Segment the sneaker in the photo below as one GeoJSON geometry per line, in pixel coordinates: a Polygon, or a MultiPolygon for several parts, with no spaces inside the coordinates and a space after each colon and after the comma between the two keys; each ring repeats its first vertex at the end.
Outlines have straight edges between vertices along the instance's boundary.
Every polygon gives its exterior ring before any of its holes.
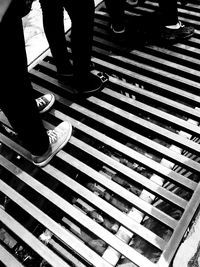
{"type": "Polygon", "coordinates": [[[46,94],[36,99],[37,106],[40,113],[43,113],[47,111],[51,108],[55,101],[55,96],[53,94],[49,93],[50,94],[46,94]]]}
{"type": "Polygon", "coordinates": [[[48,164],[55,154],[59,152],[66,144],[70,138],[72,133],[72,127],[70,123],[66,121],[65,121],[61,123],[56,127],[52,130],[48,130],[47,133],[49,137],[49,140],[50,144],[48,149],[44,154],[40,156],[32,155],[32,161],[36,166],[43,167],[48,164]]]}
{"type": "Polygon", "coordinates": [[[177,29],[170,29],[166,27],[162,27],[160,34],[161,39],[168,41],[177,41],[182,39],[186,39],[189,38],[194,35],[195,29],[191,26],[186,26],[180,22],[179,21],[180,27],[177,29]]]}
{"type": "Polygon", "coordinates": [[[73,86],[73,90],[72,94],[75,95],[80,96],[84,96],[84,95],[88,96],[91,94],[97,93],[98,92],[102,90],[105,85],[108,81],[108,75],[102,72],[94,73],[91,72],[88,77],[84,82],[83,80],[76,82],[78,81],[75,81],[73,86]]]}

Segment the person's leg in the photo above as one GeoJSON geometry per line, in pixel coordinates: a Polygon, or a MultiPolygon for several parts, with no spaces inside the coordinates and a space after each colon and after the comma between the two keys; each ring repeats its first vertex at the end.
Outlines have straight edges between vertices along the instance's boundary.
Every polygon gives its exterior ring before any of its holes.
{"type": "Polygon", "coordinates": [[[43,15],[43,25],[46,37],[48,41],[52,55],[54,59],[58,72],[59,73],[63,74],[64,73],[68,73],[72,72],[71,64],[70,64],[66,41],[65,37],[64,22],[64,16],[63,12],[64,12],[63,6],[61,1],[55,0],[40,0],[41,7],[43,15]]]}
{"type": "Polygon", "coordinates": [[[73,63],[74,77],[73,81],[74,89],[73,94],[79,94],[85,93],[83,94],[93,93],[102,89],[103,84],[107,81],[107,77],[104,76],[102,79],[98,76],[91,73],[91,61],[92,51],[93,37],[94,15],[95,9],[94,0],[63,0],[64,6],[70,17],[72,23],[71,38],[71,43],[73,63]]]}
{"type": "Polygon", "coordinates": [[[66,144],[70,137],[72,132],[72,125],[68,122],[62,122],[52,130],[46,131],[41,120],[36,102],[33,96],[33,89],[30,82],[27,69],[27,62],[24,38],[22,23],[21,19],[17,13],[18,1],[14,0],[0,24],[0,33],[2,38],[0,44],[0,56],[1,60],[0,69],[2,86],[1,91],[0,105],[14,129],[18,134],[22,141],[24,146],[30,151],[33,163],[38,166],[42,167],[46,165],[59,150],[66,144]],[[14,48],[13,45],[13,39],[14,41],[14,48]]]}
{"type": "Polygon", "coordinates": [[[111,23],[112,26],[115,31],[122,31],[124,30],[125,20],[125,7],[126,1],[124,0],[104,0],[107,10],[108,13],[110,17],[111,23]]]}
{"type": "Polygon", "coordinates": [[[74,71],[74,75],[80,79],[89,73],[90,69],[91,56],[92,50],[93,35],[94,15],[95,8],[93,0],[63,0],[64,6],[70,17],[72,23],[71,38],[72,52],[74,71]]]}
{"type": "Polygon", "coordinates": [[[17,16],[15,7],[14,5],[19,1],[14,1],[0,25],[0,31],[1,37],[0,48],[1,68],[0,66],[1,80],[1,90],[0,105],[11,124],[22,140],[24,144],[31,153],[40,155],[48,149],[49,144],[49,140],[39,115],[35,99],[34,100],[32,87],[28,76],[27,67],[27,62],[21,18],[17,16]]]}
{"type": "Polygon", "coordinates": [[[161,19],[164,26],[172,25],[176,25],[178,22],[178,13],[177,0],[159,0],[159,7],[161,15],[161,19]]]}
{"type": "Polygon", "coordinates": [[[160,35],[163,40],[176,42],[182,39],[190,38],[194,33],[195,29],[191,26],[186,26],[179,21],[178,14],[178,9],[177,0],[169,0],[167,1],[163,0],[159,0],[160,15],[161,21],[161,31],[160,35]]]}

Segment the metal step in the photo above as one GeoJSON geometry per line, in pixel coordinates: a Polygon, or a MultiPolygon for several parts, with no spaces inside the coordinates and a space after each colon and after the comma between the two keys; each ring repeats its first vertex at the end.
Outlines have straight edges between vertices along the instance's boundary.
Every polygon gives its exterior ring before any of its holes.
{"type": "MultiPolygon", "coordinates": [[[[171,266],[174,256],[192,223],[199,206],[200,142],[200,130],[199,126],[200,112],[199,67],[200,59],[199,46],[200,8],[197,1],[191,1],[185,6],[179,5],[180,19],[185,23],[193,25],[196,29],[195,35],[190,39],[175,44],[167,45],[160,41],[155,27],[158,7],[157,2],[152,0],[136,7],[126,6],[127,23],[132,27],[132,34],[126,42],[113,38],[109,31],[109,18],[103,3],[97,7],[95,18],[94,41],[92,60],[95,64],[96,70],[106,72],[109,76],[109,82],[102,92],[85,99],[76,99],[71,95],[69,85],[57,79],[55,66],[50,51],[29,71],[36,98],[49,91],[55,94],[56,101],[51,111],[43,115],[44,125],[50,127],[66,119],[73,124],[73,133],[69,142],[51,161],[47,166],[41,169],[32,165],[29,154],[21,144],[6,118],[0,113],[0,199],[1,203],[0,214],[0,262],[5,266],[90,266],[101,267],[105,266],[130,267],[171,266]]],[[[66,35],[70,52],[70,31],[66,35]]]]}

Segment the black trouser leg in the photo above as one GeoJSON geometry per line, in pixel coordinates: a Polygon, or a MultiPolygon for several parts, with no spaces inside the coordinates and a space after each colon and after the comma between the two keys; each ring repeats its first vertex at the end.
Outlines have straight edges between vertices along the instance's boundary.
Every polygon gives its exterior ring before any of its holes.
{"type": "Polygon", "coordinates": [[[59,72],[63,72],[68,68],[69,68],[70,63],[69,62],[69,58],[70,58],[68,53],[66,39],[65,40],[64,19],[64,10],[62,2],[59,0],[40,0],[43,16],[43,25],[46,37],[48,41],[52,55],[54,59],[57,69],[59,72]]]}
{"type": "Polygon", "coordinates": [[[113,24],[117,24],[121,23],[123,24],[125,20],[124,12],[125,10],[125,5],[126,1],[124,0],[104,0],[105,4],[111,20],[112,25],[113,24]]]}
{"type": "Polygon", "coordinates": [[[74,72],[76,78],[80,80],[85,78],[89,73],[92,49],[93,36],[94,16],[95,8],[94,4],[94,0],[63,0],[64,5],[66,9],[69,14],[72,24],[71,41],[73,58],[74,72]]]}
{"type": "Polygon", "coordinates": [[[38,155],[43,154],[48,148],[49,144],[49,140],[40,118],[35,100],[33,96],[33,90],[28,76],[27,67],[27,62],[24,39],[21,17],[17,17],[15,4],[19,1],[14,1],[9,8],[7,13],[0,24],[0,34],[1,38],[0,45],[0,60],[1,58],[0,67],[1,80],[0,91],[0,106],[4,112],[14,129],[19,135],[27,149],[32,153],[38,155]]]}
{"type": "Polygon", "coordinates": [[[175,25],[178,21],[178,15],[177,0],[159,0],[159,5],[161,16],[161,20],[164,26],[165,25],[175,25]]]}

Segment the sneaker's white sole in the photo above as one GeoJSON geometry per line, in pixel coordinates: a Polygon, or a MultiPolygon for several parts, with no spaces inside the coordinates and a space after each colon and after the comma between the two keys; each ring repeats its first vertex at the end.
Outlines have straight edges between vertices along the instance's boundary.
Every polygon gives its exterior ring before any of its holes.
{"type": "Polygon", "coordinates": [[[125,33],[126,29],[125,31],[125,28],[119,31],[114,30],[113,26],[111,25],[110,27],[112,32],[115,34],[120,34],[118,35],[125,33]]]}
{"type": "Polygon", "coordinates": [[[48,111],[53,105],[55,101],[55,97],[52,93],[51,95],[52,97],[50,102],[49,103],[46,107],[47,108],[44,108],[41,112],[40,110],[40,114],[41,114],[48,111]]]}
{"type": "Polygon", "coordinates": [[[34,163],[36,162],[32,161],[34,165],[39,166],[37,167],[42,167],[46,166],[55,155],[66,145],[70,138],[72,133],[72,125],[68,122],[65,121],[65,123],[68,123],[69,129],[68,135],[66,137],[65,141],[50,155],[46,160],[39,163],[34,163]]]}

